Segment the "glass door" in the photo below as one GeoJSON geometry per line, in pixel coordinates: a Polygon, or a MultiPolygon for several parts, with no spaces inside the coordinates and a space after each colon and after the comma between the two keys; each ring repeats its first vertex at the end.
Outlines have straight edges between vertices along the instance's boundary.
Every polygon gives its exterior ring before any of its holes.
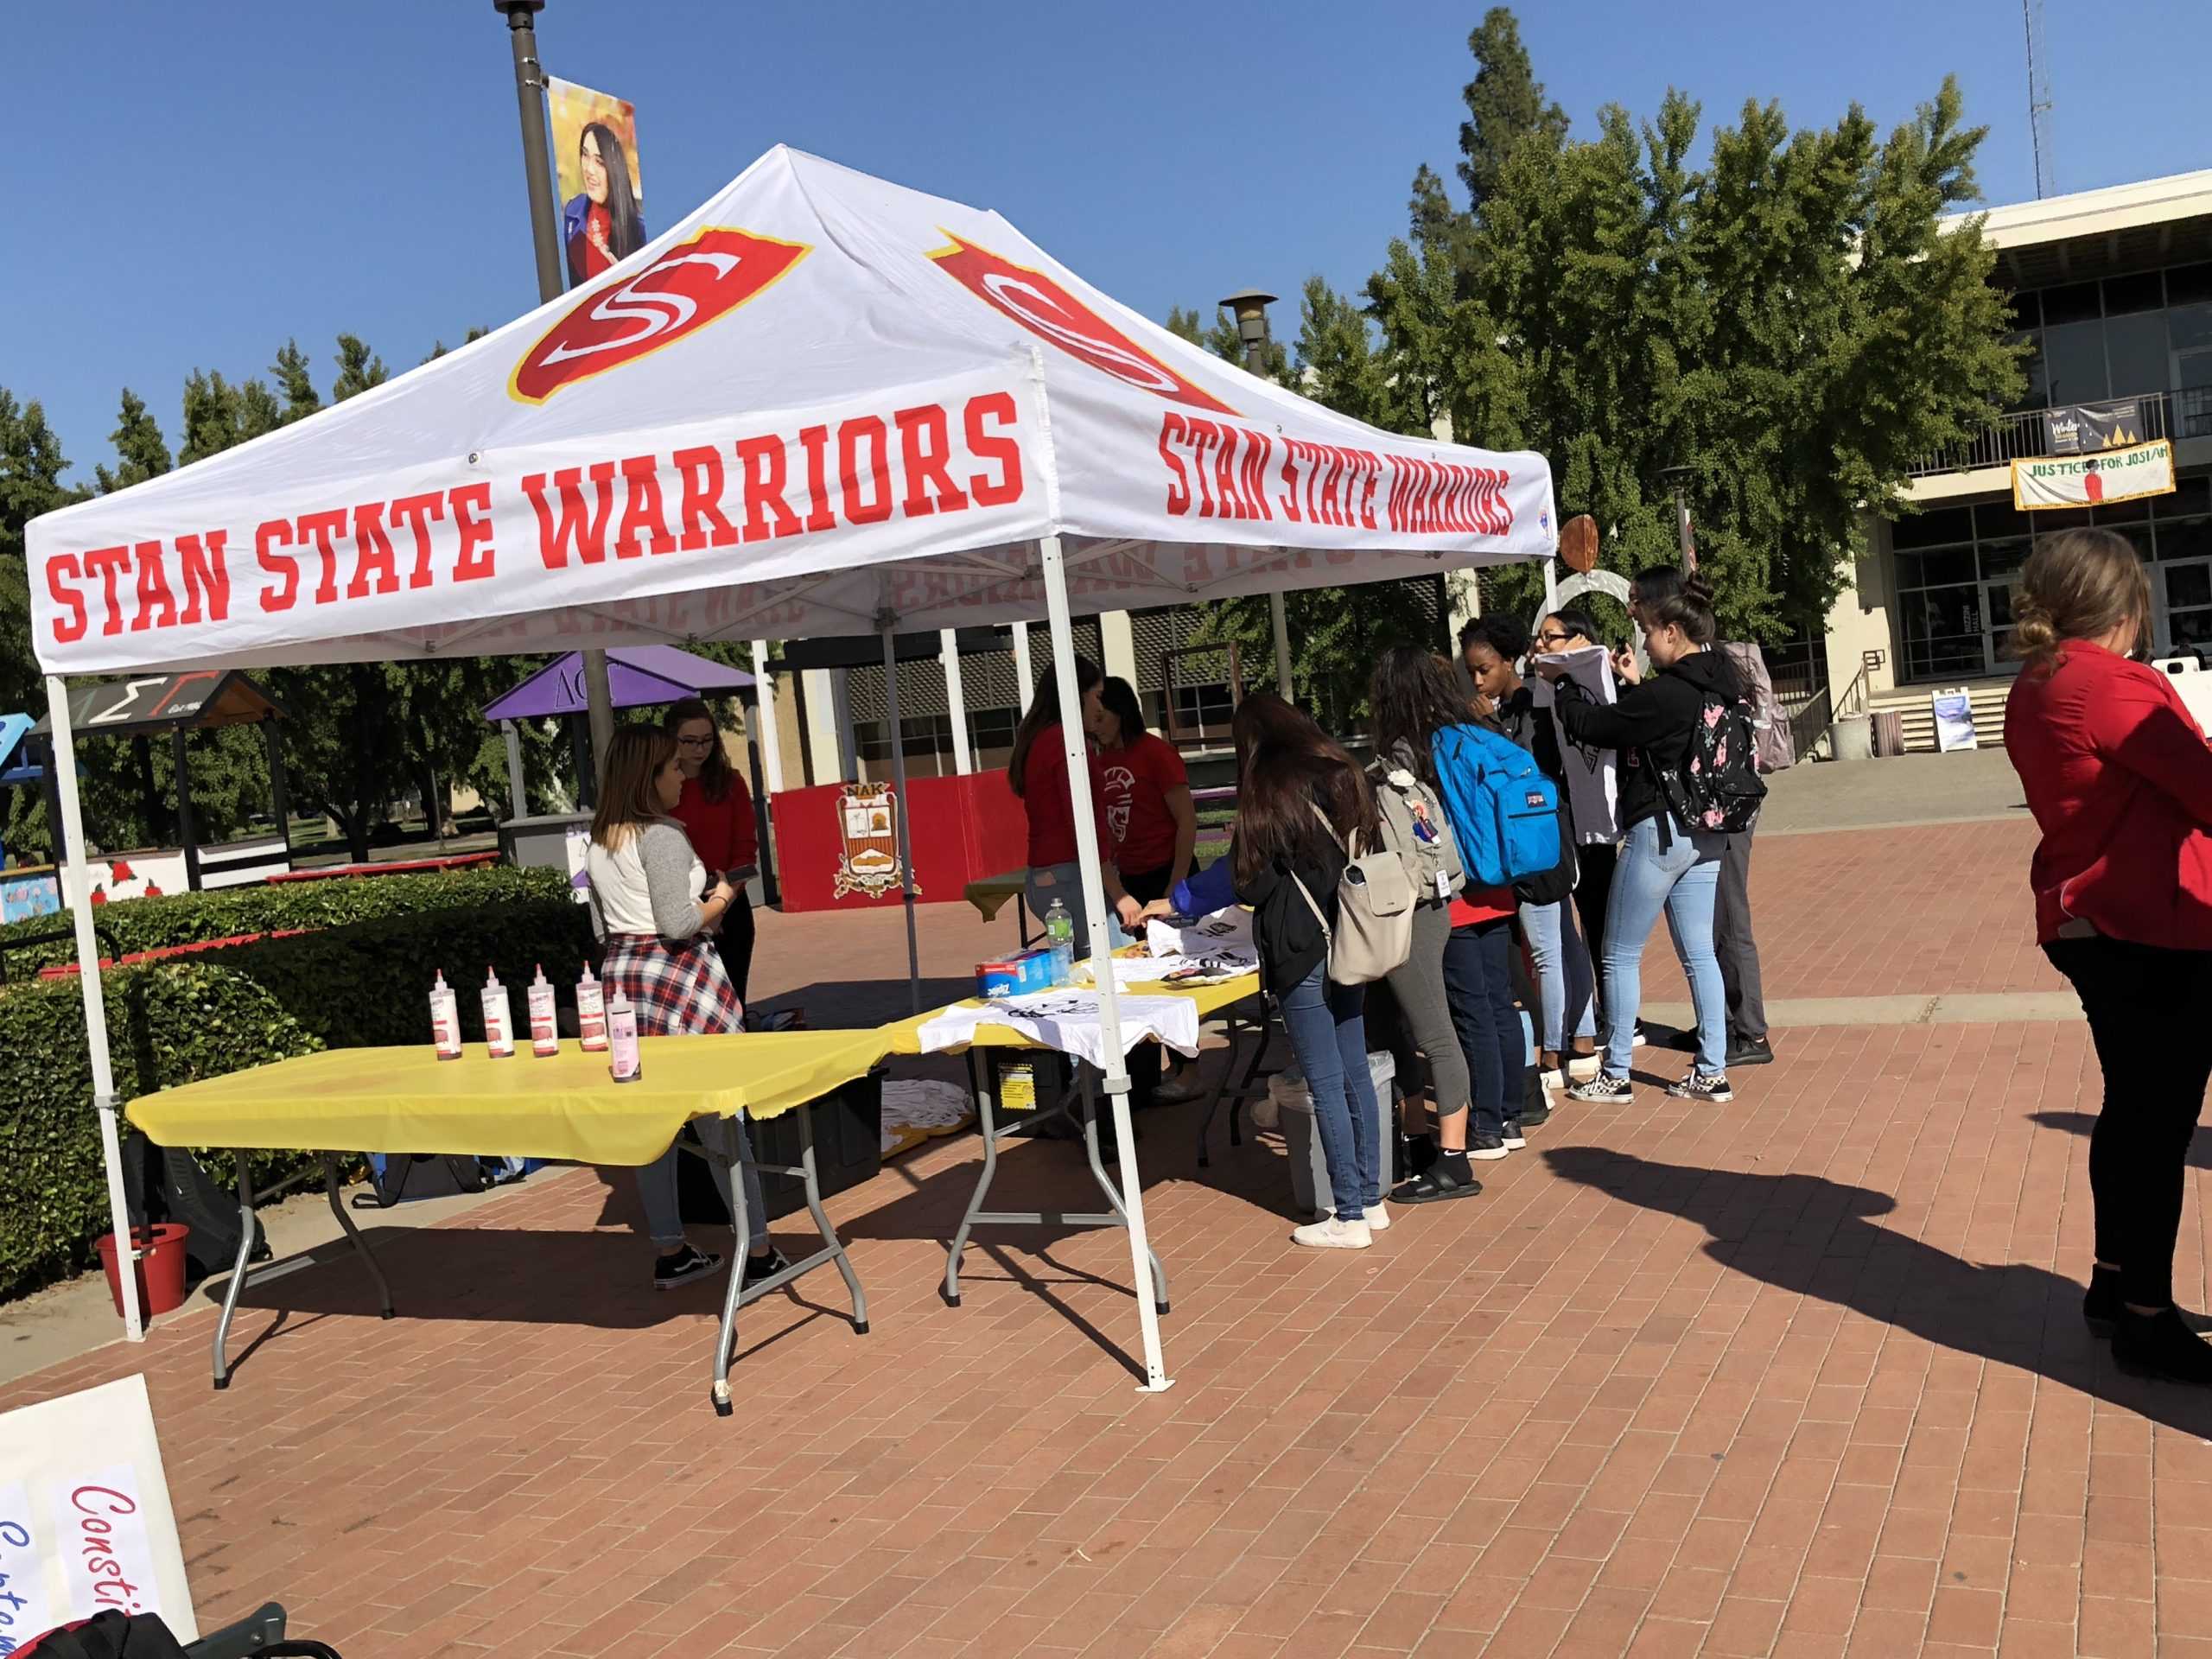
{"type": "Polygon", "coordinates": [[[2012,624],[2011,594],[2014,579],[2009,575],[2002,580],[1984,582],[1981,585],[1983,640],[1986,673],[1993,674],[2007,671],[2012,665],[2007,653],[2012,624]]]}

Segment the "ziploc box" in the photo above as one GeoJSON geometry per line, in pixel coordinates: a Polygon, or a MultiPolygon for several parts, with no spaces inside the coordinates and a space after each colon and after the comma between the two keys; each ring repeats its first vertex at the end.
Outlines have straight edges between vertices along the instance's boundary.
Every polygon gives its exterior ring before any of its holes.
{"type": "Polygon", "coordinates": [[[978,995],[986,998],[1006,998],[1052,989],[1053,953],[1048,949],[1034,949],[978,964],[976,973],[978,995]]]}

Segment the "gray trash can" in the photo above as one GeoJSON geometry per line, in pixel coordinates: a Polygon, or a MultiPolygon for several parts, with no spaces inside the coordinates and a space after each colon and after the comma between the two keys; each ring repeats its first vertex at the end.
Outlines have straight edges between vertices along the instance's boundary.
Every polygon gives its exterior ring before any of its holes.
{"type": "Polygon", "coordinates": [[[1872,722],[1870,715],[1859,714],[1843,716],[1832,722],[1828,731],[1831,759],[1840,761],[1869,760],[1873,755],[1872,722]]]}
{"type": "MultiPolygon", "coordinates": [[[[1316,1216],[1332,1212],[1334,1205],[1321,1142],[1316,1131],[1312,1098],[1301,1073],[1289,1071],[1269,1079],[1269,1095],[1278,1109],[1292,1182],[1294,1207],[1302,1214],[1316,1216]]],[[[1368,1057],[1376,1104],[1380,1175],[1387,1191],[1395,1115],[1393,1090],[1395,1063],[1388,1052],[1371,1052],[1368,1057]]]]}

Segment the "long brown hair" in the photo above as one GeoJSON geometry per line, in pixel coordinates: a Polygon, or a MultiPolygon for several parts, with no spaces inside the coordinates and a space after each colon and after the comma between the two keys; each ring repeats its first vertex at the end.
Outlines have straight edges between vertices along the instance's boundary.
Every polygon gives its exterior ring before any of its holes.
{"type": "MultiPolygon", "coordinates": [[[[1019,725],[1007,766],[1010,788],[1017,798],[1024,795],[1024,774],[1031,749],[1040,732],[1062,723],[1056,668],[1048,667],[1036,685],[1031,702],[1019,725]]],[[[1097,665],[1079,656],[1075,660],[1078,696],[1073,715],[1079,727],[1081,721],[1080,697],[1102,683],[1103,674],[1097,665]]]]}
{"type": "Polygon", "coordinates": [[[2057,664],[2061,647],[2070,640],[2102,639],[2128,620],[2136,623],[2138,649],[2145,643],[2152,607],[2148,575],[2132,543],[2111,530],[2084,528],[2068,531],[2038,541],[2013,590],[2012,602],[2014,624],[2010,647],[2032,673],[2047,676],[2057,664]]]}
{"type": "Polygon", "coordinates": [[[591,829],[592,842],[611,851],[618,851],[647,824],[670,821],[658,798],[654,780],[677,753],[676,740],[667,730],[643,725],[626,725],[616,730],[610,746],[591,829]]]}
{"type": "Polygon", "coordinates": [[[729,796],[734,774],[723,746],[721,727],[709,705],[702,698],[683,699],[669,706],[663,721],[663,728],[673,741],[683,725],[695,720],[705,720],[712,729],[714,738],[697,779],[702,797],[710,803],[721,803],[729,796]]]}
{"type": "Polygon", "coordinates": [[[1238,760],[1238,791],[1234,838],[1234,873],[1238,881],[1249,881],[1279,857],[1291,863],[1319,853],[1326,832],[1314,808],[1320,807],[1338,843],[1346,842],[1356,830],[1372,847],[1379,837],[1379,821],[1366,778],[1348,753],[1308,715],[1273,692],[1249,693],[1238,706],[1230,727],[1238,760]]]}
{"type": "Polygon", "coordinates": [[[1433,652],[1417,645],[1402,645],[1386,650],[1376,664],[1370,686],[1370,729],[1378,760],[1386,765],[1397,765],[1405,752],[1410,752],[1416,774],[1432,791],[1439,787],[1433,755],[1433,741],[1437,731],[1454,724],[1481,724],[1497,730],[1496,721],[1480,717],[1450,668],[1433,652]]]}

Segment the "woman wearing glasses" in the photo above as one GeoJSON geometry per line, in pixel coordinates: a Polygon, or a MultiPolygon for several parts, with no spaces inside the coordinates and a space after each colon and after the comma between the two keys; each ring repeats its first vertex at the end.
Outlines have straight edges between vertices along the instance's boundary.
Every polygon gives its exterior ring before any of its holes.
{"type": "Polygon", "coordinates": [[[722,733],[705,701],[692,697],[670,706],[663,728],[675,740],[683,784],[674,813],[706,869],[728,882],[734,894],[720,923],[721,957],[739,1003],[747,1001],[749,968],[755,944],[755,925],[747,887],[758,868],[758,842],[753,800],[746,783],[728,760],[722,733]]]}
{"type": "MultiPolygon", "coordinates": [[[[1602,948],[1611,885],[1617,860],[1618,831],[1617,823],[1592,822],[1586,804],[1577,801],[1578,875],[1573,898],[1583,938],[1594,948],[1602,948]]],[[[1596,625],[1587,612],[1575,606],[1548,614],[1541,620],[1533,642],[1534,654],[1557,654],[1602,645],[1596,625]]]]}

